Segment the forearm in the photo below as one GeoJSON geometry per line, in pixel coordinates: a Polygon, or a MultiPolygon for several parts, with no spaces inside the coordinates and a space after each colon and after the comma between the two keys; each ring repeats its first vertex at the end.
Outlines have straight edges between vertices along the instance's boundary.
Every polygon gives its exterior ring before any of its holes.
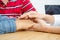
{"type": "Polygon", "coordinates": [[[45,26],[41,28],[40,31],[48,32],[53,33],[60,33],[60,27],[55,26],[57,27],[53,26],[45,26]]]}
{"type": "Polygon", "coordinates": [[[53,15],[44,15],[46,16],[42,19],[51,24],[53,24],[55,20],[53,15]]]}
{"type": "Polygon", "coordinates": [[[33,30],[38,31],[48,32],[53,33],[60,33],[60,27],[59,26],[55,26],[47,25],[47,23],[45,21],[41,20],[38,21],[40,22],[34,25],[33,26],[33,30]]]}
{"type": "Polygon", "coordinates": [[[47,26],[45,31],[48,32],[59,33],[60,33],[60,15],[46,15],[45,20],[53,25],[49,26],[47,26]]]}
{"type": "Polygon", "coordinates": [[[16,31],[18,31],[22,29],[20,25],[18,24],[20,24],[18,20],[16,18],[15,24],[16,22],[16,31]]]}

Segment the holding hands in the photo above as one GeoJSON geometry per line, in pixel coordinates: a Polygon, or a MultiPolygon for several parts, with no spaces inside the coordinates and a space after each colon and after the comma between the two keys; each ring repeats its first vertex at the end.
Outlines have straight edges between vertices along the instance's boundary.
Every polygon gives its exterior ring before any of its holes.
{"type": "MultiPolygon", "coordinates": [[[[38,14],[40,13],[33,11],[29,11],[31,12],[25,13],[18,18],[21,19],[29,20],[29,19],[33,22],[34,22],[32,26],[26,29],[31,30],[40,31],[44,31],[41,29],[45,29],[45,26],[47,26],[47,22],[51,23],[53,22],[50,22],[50,18],[52,19],[51,17],[52,17],[53,16],[42,14],[38,14]],[[50,17],[49,19],[48,17],[50,17]]],[[[31,25],[31,24],[30,23],[30,25],[31,25]]]]}
{"type": "Polygon", "coordinates": [[[21,28],[21,29],[25,29],[25,30],[32,30],[32,31],[43,31],[43,32],[50,32],[50,33],[60,33],[60,27],[51,26],[50,24],[53,24],[55,20],[54,18],[54,16],[51,15],[47,15],[47,14],[39,14],[38,12],[31,11],[31,12],[25,13],[18,18],[20,21],[19,23],[21,23],[21,24],[19,24],[21,28]],[[21,21],[21,20],[24,20],[24,21],[21,21]],[[21,24],[23,24],[22,26],[21,24]],[[47,25],[48,23],[49,25],[47,25]],[[24,25],[24,24],[26,24],[24,25]],[[28,20],[29,20],[29,21],[28,20]],[[23,22],[23,23],[22,23],[23,22]]]}

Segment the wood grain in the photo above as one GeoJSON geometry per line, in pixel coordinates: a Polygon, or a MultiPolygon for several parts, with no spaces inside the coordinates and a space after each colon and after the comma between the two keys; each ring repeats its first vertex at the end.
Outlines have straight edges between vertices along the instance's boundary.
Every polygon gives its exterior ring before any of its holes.
{"type": "Polygon", "coordinates": [[[12,33],[0,35],[0,40],[60,40],[60,34],[56,34],[46,33],[40,32],[28,31],[22,31],[20,32],[12,33]]]}

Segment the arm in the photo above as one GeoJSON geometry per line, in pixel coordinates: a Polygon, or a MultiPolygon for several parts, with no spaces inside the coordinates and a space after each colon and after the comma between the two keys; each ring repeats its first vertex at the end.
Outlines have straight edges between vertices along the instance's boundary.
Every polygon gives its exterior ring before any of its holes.
{"type": "Polygon", "coordinates": [[[1,16],[0,14],[0,34],[2,34],[10,32],[15,32],[16,30],[15,19],[10,19],[6,16],[1,16]]]}
{"type": "Polygon", "coordinates": [[[25,30],[31,27],[33,26],[31,25],[35,24],[30,20],[22,20],[11,18],[9,20],[9,18],[5,16],[1,16],[0,14],[0,34],[8,33],[12,32],[16,32],[16,31],[25,29],[25,30]]]}
{"type": "Polygon", "coordinates": [[[42,31],[47,32],[56,33],[60,33],[60,26],[46,26],[44,31],[43,29],[42,31]]]}
{"type": "Polygon", "coordinates": [[[51,24],[51,26],[60,26],[60,15],[44,15],[46,16],[42,19],[45,20],[47,22],[51,24]]]}
{"type": "Polygon", "coordinates": [[[39,31],[52,33],[60,33],[60,26],[54,26],[46,25],[48,24],[44,21],[39,19],[37,19],[38,23],[36,23],[33,27],[34,32],[35,31],[39,31]]]}
{"type": "Polygon", "coordinates": [[[32,19],[36,18],[41,19],[45,21],[50,24],[54,25],[55,26],[60,26],[60,15],[50,15],[44,14],[40,14],[37,12],[31,11],[29,12],[24,14],[20,16],[20,20],[21,18],[24,19],[32,19]]]}
{"type": "Polygon", "coordinates": [[[52,33],[60,33],[60,26],[43,26],[45,27],[41,28],[42,29],[37,31],[40,31],[52,33]]]}
{"type": "MultiPolygon", "coordinates": [[[[50,32],[55,33],[60,33],[59,30],[60,32],[59,28],[60,30],[60,27],[58,26],[57,26],[53,27],[55,26],[53,25],[50,26],[46,25],[46,22],[51,23],[49,24],[54,24],[54,22],[58,25],[59,25],[60,24],[60,22],[58,20],[57,24],[55,21],[56,21],[54,16],[50,15],[43,15],[42,13],[42,15],[36,12],[29,12],[27,15],[27,13],[21,16],[20,18],[26,18],[27,17],[31,19],[31,18],[35,18],[36,19],[36,18],[40,20],[36,20],[37,21],[39,22],[33,26],[33,30],[39,31],[50,32]],[[45,24],[44,23],[43,21],[40,21],[41,19],[45,21],[46,21],[45,24]],[[33,13],[33,14],[32,15],[32,13],[33,13]],[[55,32],[55,31],[56,31],[57,32],[55,32]],[[58,23],[59,23],[59,24],[58,24],[58,23]]],[[[59,18],[57,19],[59,20],[59,18]]]]}

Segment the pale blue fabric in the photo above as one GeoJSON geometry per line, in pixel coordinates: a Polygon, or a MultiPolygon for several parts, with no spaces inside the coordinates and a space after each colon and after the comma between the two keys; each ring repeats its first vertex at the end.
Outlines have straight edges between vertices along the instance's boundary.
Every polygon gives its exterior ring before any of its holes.
{"type": "Polygon", "coordinates": [[[11,32],[15,32],[16,30],[15,18],[9,18],[6,16],[1,16],[0,14],[0,34],[8,33],[11,32]]]}

